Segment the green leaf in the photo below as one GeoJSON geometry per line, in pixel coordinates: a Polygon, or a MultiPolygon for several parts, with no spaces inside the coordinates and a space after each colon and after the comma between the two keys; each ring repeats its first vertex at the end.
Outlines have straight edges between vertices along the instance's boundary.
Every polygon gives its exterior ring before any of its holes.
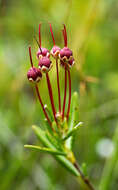
{"type": "Polygon", "coordinates": [[[69,127],[69,131],[72,130],[73,127],[78,123],[79,119],[79,100],[78,93],[76,92],[74,92],[72,96],[71,107],[70,114],[69,127]]]}
{"type": "Polygon", "coordinates": [[[44,122],[45,121],[47,131],[53,136],[53,131],[47,120],[45,118],[44,122]]]}
{"type": "Polygon", "coordinates": [[[52,124],[53,129],[55,130],[58,135],[60,135],[60,133],[57,125],[55,121],[53,121],[52,124]]]}
{"type": "MultiPolygon", "coordinates": [[[[77,123],[78,123],[79,117],[79,103],[78,99],[79,101],[78,94],[77,92],[74,92],[72,96],[71,107],[70,114],[70,118],[69,116],[70,120],[69,121],[68,132],[72,131],[72,130],[77,123]]],[[[67,139],[66,141],[66,145],[71,151],[72,149],[72,143],[73,137],[71,137],[67,139]]]]}
{"type": "Polygon", "coordinates": [[[54,155],[61,155],[65,156],[67,154],[64,152],[62,152],[55,150],[49,148],[43,147],[32,145],[24,145],[25,148],[30,148],[36,150],[38,150],[42,152],[46,152],[54,155]]]}
{"type": "MultiPolygon", "coordinates": [[[[54,155],[54,156],[58,162],[59,162],[69,171],[74,175],[76,176],[80,176],[79,172],[77,170],[71,162],[64,156],[60,156],[54,155]]],[[[32,127],[35,133],[40,140],[43,144],[45,146],[51,149],[52,149],[56,150],[55,146],[51,144],[46,135],[44,131],[40,128],[36,126],[34,126],[32,127]]]]}
{"type": "Polygon", "coordinates": [[[85,162],[83,164],[82,162],[81,168],[84,175],[84,176],[88,176],[87,171],[87,166],[85,162]]]}
{"type": "Polygon", "coordinates": [[[62,165],[69,171],[76,176],[80,176],[79,172],[77,170],[74,166],[66,157],[62,156],[55,156],[56,160],[62,165]]]}
{"type": "Polygon", "coordinates": [[[68,139],[70,136],[74,135],[77,130],[83,125],[83,122],[79,122],[73,129],[69,131],[65,137],[62,139],[64,140],[68,139]]]}
{"type": "Polygon", "coordinates": [[[35,133],[40,140],[44,145],[45,146],[46,146],[53,149],[54,147],[50,142],[47,137],[45,133],[45,131],[44,131],[39,127],[33,125],[32,128],[35,133]]]}
{"type": "Polygon", "coordinates": [[[45,133],[47,137],[51,144],[52,144],[56,147],[55,148],[62,151],[62,140],[61,142],[58,136],[57,137],[55,133],[55,136],[51,136],[47,130],[46,133],[45,133]]]}

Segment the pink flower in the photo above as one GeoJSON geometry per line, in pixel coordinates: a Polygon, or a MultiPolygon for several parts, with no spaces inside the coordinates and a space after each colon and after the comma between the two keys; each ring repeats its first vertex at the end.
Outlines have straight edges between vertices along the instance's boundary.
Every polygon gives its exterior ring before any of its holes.
{"type": "Polygon", "coordinates": [[[41,80],[42,76],[42,74],[39,68],[32,67],[28,70],[27,75],[27,77],[30,82],[39,82],[41,80]]]}
{"type": "Polygon", "coordinates": [[[48,57],[43,57],[39,60],[39,64],[38,65],[42,72],[46,73],[49,72],[50,68],[51,70],[52,64],[52,63],[48,57]]]}

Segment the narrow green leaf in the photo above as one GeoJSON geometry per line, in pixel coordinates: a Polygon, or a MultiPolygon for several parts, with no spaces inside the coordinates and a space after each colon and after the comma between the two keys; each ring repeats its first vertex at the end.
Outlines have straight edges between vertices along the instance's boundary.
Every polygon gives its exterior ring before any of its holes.
{"type": "Polygon", "coordinates": [[[52,124],[53,129],[59,134],[57,135],[60,135],[58,127],[55,121],[53,121],[52,124]]]}
{"type": "Polygon", "coordinates": [[[56,149],[62,151],[62,141],[60,144],[60,140],[58,136],[57,137],[55,133],[55,136],[50,135],[48,131],[45,133],[50,143],[54,145],[56,149]]]}
{"type": "MultiPolygon", "coordinates": [[[[71,107],[70,113],[68,131],[70,132],[78,122],[79,118],[79,102],[78,93],[76,92],[74,92],[72,96],[71,107]]],[[[72,150],[72,143],[73,137],[71,137],[67,139],[66,142],[66,146],[70,149],[72,150]]]]}
{"type": "Polygon", "coordinates": [[[44,122],[45,121],[47,131],[53,136],[53,131],[47,120],[45,118],[44,122]]]}
{"type": "Polygon", "coordinates": [[[43,130],[39,127],[33,125],[32,128],[35,133],[42,143],[46,146],[53,149],[54,147],[50,142],[47,137],[45,131],[43,130]]]}
{"type": "Polygon", "coordinates": [[[62,139],[64,140],[68,139],[70,136],[74,135],[74,134],[83,124],[83,122],[79,122],[74,128],[67,133],[67,135],[62,139]]]}
{"type": "Polygon", "coordinates": [[[64,152],[62,152],[55,150],[49,148],[43,147],[32,145],[24,145],[25,148],[30,148],[36,150],[38,150],[42,152],[45,152],[56,155],[61,155],[65,156],[67,154],[64,152]]]}
{"type": "Polygon", "coordinates": [[[88,176],[87,169],[87,165],[84,161],[84,163],[82,163],[81,168],[84,175],[84,176],[88,176]]]}
{"type": "Polygon", "coordinates": [[[55,156],[56,160],[62,165],[69,171],[76,176],[80,176],[79,172],[77,170],[74,166],[66,157],[62,156],[55,156]]]}
{"type": "MultiPolygon", "coordinates": [[[[74,175],[76,176],[80,176],[79,172],[77,170],[74,166],[66,157],[62,156],[60,156],[54,155],[54,156],[56,159],[58,161],[69,171],[74,175]]],[[[32,127],[35,133],[40,140],[43,144],[43,145],[48,147],[49,148],[56,150],[56,147],[55,149],[54,145],[51,144],[46,135],[44,131],[40,128],[36,126],[34,126],[32,127]]]]}
{"type": "Polygon", "coordinates": [[[70,114],[69,127],[69,131],[72,130],[73,127],[78,123],[79,119],[79,100],[78,93],[76,92],[74,92],[72,96],[71,107],[70,114]]]}

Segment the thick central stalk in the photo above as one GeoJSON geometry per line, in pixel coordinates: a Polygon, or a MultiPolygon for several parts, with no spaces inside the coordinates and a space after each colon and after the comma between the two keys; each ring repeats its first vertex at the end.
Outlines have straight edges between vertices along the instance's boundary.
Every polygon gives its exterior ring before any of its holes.
{"type": "Polygon", "coordinates": [[[69,117],[70,108],[71,102],[71,78],[70,71],[68,69],[68,73],[69,85],[69,98],[67,112],[67,121],[69,117]]]}
{"type": "Polygon", "coordinates": [[[65,66],[65,84],[64,95],[63,106],[62,119],[64,119],[65,106],[66,102],[66,98],[67,86],[67,70],[65,66]]]}
{"type": "Polygon", "coordinates": [[[59,107],[59,111],[61,114],[61,101],[60,90],[59,77],[58,64],[58,60],[56,58],[56,63],[57,77],[57,83],[58,91],[58,95],[59,107]]]}
{"type": "Polygon", "coordinates": [[[47,114],[42,101],[39,91],[38,86],[36,83],[35,87],[39,101],[43,110],[45,116],[50,126],[52,127],[52,124],[47,114]]]}
{"type": "Polygon", "coordinates": [[[48,73],[46,73],[46,76],[48,88],[50,99],[51,104],[54,118],[57,123],[56,114],[56,110],[55,109],[53,97],[51,84],[50,81],[48,73]]]}

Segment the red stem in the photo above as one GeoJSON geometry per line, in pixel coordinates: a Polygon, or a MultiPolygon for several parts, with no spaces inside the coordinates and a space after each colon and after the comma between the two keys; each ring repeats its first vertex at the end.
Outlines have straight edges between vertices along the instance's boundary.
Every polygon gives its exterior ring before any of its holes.
{"type": "Polygon", "coordinates": [[[67,33],[65,24],[63,24],[64,26],[63,33],[64,39],[65,47],[67,47],[67,33]]]}
{"type": "Polygon", "coordinates": [[[36,83],[35,87],[39,101],[43,110],[45,116],[48,122],[52,129],[53,130],[51,121],[50,120],[45,110],[41,97],[39,92],[38,85],[36,83]]]}
{"type": "Polygon", "coordinates": [[[64,115],[65,109],[66,98],[67,86],[67,71],[65,66],[65,86],[64,95],[63,106],[62,119],[64,119],[64,115]]]}
{"type": "Polygon", "coordinates": [[[71,78],[70,71],[68,69],[68,73],[69,85],[69,99],[68,103],[67,116],[67,121],[69,117],[70,108],[71,102],[71,78]]]}
{"type": "Polygon", "coordinates": [[[56,58],[56,63],[57,77],[57,83],[58,91],[58,95],[59,107],[59,111],[61,114],[61,101],[60,90],[59,77],[58,64],[58,60],[56,58]]]}
{"type": "Polygon", "coordinates": [[[46,76],[48,88],[50,99],[51,104],[54,118],[57,123],[56,117],[56,113],[54,103],[52,91],[52,89],[49,77],[48,73],[46,73],[46,76]]]}
{"type": "Polygon", "coordinates": [[[41,48],[41,24],[39,24],[39,42],[41,48]]]}
{"type": "Polygon", "coordinates": [[[55,41],[53,33],[51,24],[49,22],[50,27],[50,31],[52,36],[53,42],[54,46],[55,45],[55,41]]]}
{"type": "Polygon", "coordinates": [[[33,64],[31,52],[31,46],[29,46],[29,53],[31,66],[33,67],[33,64]]]}

